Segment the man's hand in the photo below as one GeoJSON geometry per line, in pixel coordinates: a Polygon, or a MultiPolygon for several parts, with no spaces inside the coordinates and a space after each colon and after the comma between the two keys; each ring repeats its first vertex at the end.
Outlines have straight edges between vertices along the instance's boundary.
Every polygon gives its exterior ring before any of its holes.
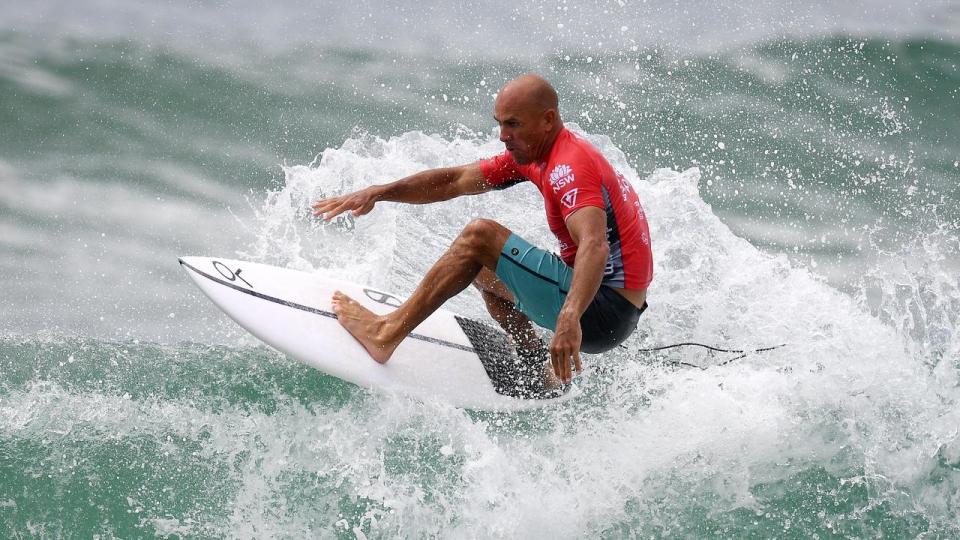
{"type": "Polygon", "coordinates": [[[369,213],[380,199],[380,186],[372,186],[356,192],[336,197],[319,200],[312,205],[314,217],[321,217],[327,221],[346,211],[352,211],[352,216],[361,216],[369,213]]]}
{"type": "Polygon", "coordinates": [[[575,314],[562,311],[558,317],[554,336],[549,347],[554,372],[561,381],[566,384],[570,383],[572,379],[571,368],[571,358],[574,362],[576,371],[579,375],[582,370],[580,356],[580,349],[582,337],[582,333],[579,320],[575,314]]]}

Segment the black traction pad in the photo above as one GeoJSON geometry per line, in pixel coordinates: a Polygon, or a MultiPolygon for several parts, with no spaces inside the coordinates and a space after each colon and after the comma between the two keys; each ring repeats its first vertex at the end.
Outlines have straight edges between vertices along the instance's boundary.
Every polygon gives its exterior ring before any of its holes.
{"type": "Polygon", "coordinates": [[[495,389],[500,394],[512,397],[526,399],[544,399],[557,397],[563,393],[561,389],[549,389],[545,387],[544,366],[549,357],[547,350],[542,348],[529,354],[518,355],[505,333],[501,330],[480,322],[455,315],[459,324],[471,343],[495,389]]]}

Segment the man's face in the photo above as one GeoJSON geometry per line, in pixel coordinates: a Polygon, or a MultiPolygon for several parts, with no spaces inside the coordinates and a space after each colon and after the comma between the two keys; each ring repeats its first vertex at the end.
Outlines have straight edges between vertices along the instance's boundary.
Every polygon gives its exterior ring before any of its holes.
{"type": "Polygon", "coordinates": [[[495,102],[494,118],[498,123],[500,130],[499,138],[518,164],[527,164],[539,158],[546,138],[552,127],[544,111],[539,111],[534,107],[515,97],[500,95],[495,102]]]}

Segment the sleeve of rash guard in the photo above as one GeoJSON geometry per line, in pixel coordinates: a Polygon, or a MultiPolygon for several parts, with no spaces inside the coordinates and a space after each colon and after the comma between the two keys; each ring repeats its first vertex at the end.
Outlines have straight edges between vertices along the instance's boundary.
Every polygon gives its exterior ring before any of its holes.
{"type": "Polygon", "coordinates": [[[565,219],[576,210],[589,206],[593,206],[605,209],[606,207],[602,192],[602,186],[600,172],[593,162],[584,156],[577,156],[581,159],[571,159],[568,164],[557,164],[550,174],[550,181],[560,204],[561,215],[565,219]]]}
{"type": "Polygon", "coordinates": [[[516,163],[508,151],[504,151],[503,153],[489,158],[483,159],[479,161],[481,172],[487,182],[496,189],[503,189],[525,180],[521,173],[518,171],[516,163]]]}

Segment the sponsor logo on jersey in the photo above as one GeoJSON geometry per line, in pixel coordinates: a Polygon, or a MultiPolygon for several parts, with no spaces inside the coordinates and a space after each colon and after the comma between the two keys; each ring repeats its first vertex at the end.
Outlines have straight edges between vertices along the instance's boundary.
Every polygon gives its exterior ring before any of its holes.
{"type": "Polygon", "coordinates": [[[572,209],[576,204],[578,188],[575,188],[570,190],[563,195],[561,199],[561,203],[566,207],[572,209]]]}
{"type": "Polygon", "coordinates": [[[553,188],[554,192],[558,192],[565,186],[575,181],[575,176],[571,167],[566,164],[557,164],[550,174],[549,179],[550,183],[553,188]]]}
{"type": "Polygon", "coordinates": [[[633,192],[632,188],[625,178],[621,173],[617,172],[616,174],[622,197],[623,201],[627,201],[629,195],[633,192]]]}

